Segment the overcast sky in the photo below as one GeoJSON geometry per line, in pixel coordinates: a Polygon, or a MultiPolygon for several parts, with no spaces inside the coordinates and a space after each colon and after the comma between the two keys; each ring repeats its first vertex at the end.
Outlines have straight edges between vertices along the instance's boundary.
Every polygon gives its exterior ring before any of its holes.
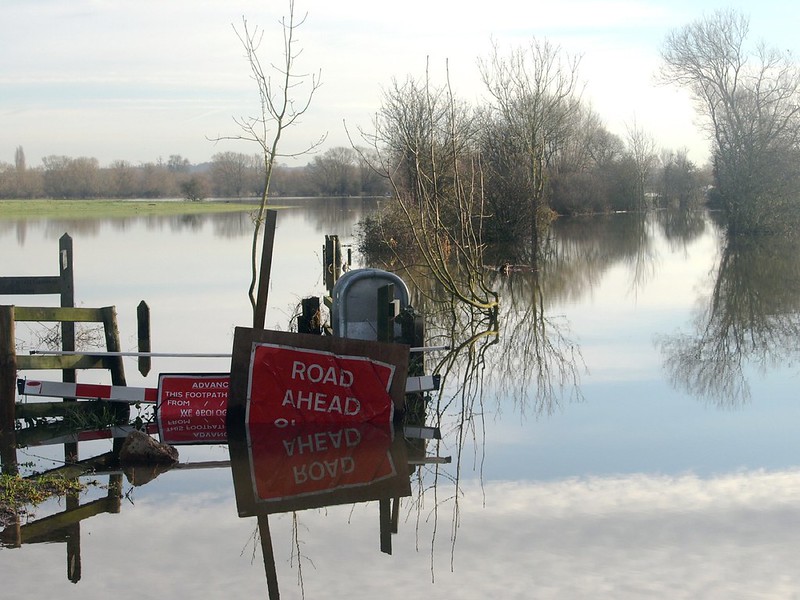
{"type": "MultiPolygon", "coordinates": [[[[0,17],[0,161],[13,163],[15,147],[23,146],[29,166],[37,166],[46,155],[94,156],[104,165],[121,158],[136,164],[179,153],[196,164],[225,149],[256,154],[258,147],[241,142],[210,142],[209,138],[239,134],[232,117],[254,115],[258,108],[257,91],[233,27],[244,17],[268,33],[263,47],[265,60],[281,57],[279,17],[286,12],[289,0],[1,0],[0,17]]],[[[800,4],[786,0],[740,1],[724,4],[703,0],[566,0],[559,2],[500,0],[482,4],[437,0],[409,0],[391,4],[359,0],[297,0],[297,11],[309,15],[297,38],[303,51],[298,68],[306,73],[321,70],[323,84],[302,124],[288,132],[282,150],[295,153],[327,131],[326,148],[349,144],[344,124],[353,132],[368,127],[391,78],[423,77],[429,56],[433,81],[443,83],[446,60],[455,92],[465,100],[476,103],[483,97],[477,66],[478,59],[488,55],[493,39],[502,50],[527,44],[532,37],[545,38],[582,58],[580,74],[585,86],[584,95],[612,131],[621,135],[634,122],[652,134],[662,148],[689,148],[691,158],[702,163],[709,153],[685,92],[656,84],[658,52],[666,33],[720,7],[731,6],[750,16],[752,36],[798,52],[793,32],[800,18],[800,4]]]]}

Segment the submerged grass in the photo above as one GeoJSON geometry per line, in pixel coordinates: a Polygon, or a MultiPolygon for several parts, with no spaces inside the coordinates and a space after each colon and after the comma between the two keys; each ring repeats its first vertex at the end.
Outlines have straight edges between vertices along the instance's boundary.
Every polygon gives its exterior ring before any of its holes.
{"type": "Polygon", "coordinates": [[[35,507],[51,497],[64,495],[68,493],[78,493],[85,490],[86,486],[77,480],[55,475],[45,475],[34,478],[24,478],[18,475],[0,474],[0,526],[4,526],[13,522],[15,515],[25,511],[25,508],[30,506],[35,507]]]}
{"type": "Polygon", "coordinates": [[[8,219],[67,218],[90,218],[152,216],[164,216],[186,214],[205,214],[209,213],[250,211],[256,208],[254,204],[243,201],[201,201],[197,202],[177,200],[171,201],[155,200],[61,200],[31,199],[29,200],[0,200],[0,220],[8,219]]]}

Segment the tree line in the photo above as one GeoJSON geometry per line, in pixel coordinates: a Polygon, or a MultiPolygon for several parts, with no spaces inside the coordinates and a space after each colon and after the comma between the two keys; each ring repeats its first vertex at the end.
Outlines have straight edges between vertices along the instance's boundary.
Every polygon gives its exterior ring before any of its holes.
{"type": "MultiPolygon", "coordinates": [[[[262,195],[264,183],[264,162],[262,156],[227,151],[213,155],[210,162],[194,165],[179,154],[170,155],[168,159],[134,165],[127,160],[116,160],[103,167],[94,157],[45,156],[37,167],[29,167],[26,163],[24,149],[19,145],[14,152],[14,164],[0,161],[0,198],[13,199],[40,198],[63,199],[81,199],[186,198],[192,200],[211,198],[253,198],[262,195]]],[[[273,196],[381,196],[390,192],[388,181],[371,168],[365,152],[345,147],[335,147],[315,156],[305,166],[293,167],[282,164],[275,165],[269,192],[273,196]]]]}
{"type": "MultiPolygon", "coordinates": [[[[424,77],[393,81],[384,93],[373,131],[364,135],[379,158],[377,166],[391,183],[395,200],[381,216],[363,223],[361,249],[371,254],[382,248],[393,254],[418,255],[422,250],[427,265],[438,265],[444,278],[453,276],[446,263],[458,256],[467,274],[483,263],[483,249],[504,247],[504,260],[521,261],[538,252],[547,226],[556,216],[640,210],[655,206],[689,206],[705,201],[711,177],[708,171],[690,161],[686,150],[660,150],[652,137],[634,122],[622,137],[608,130],[602,119],[581,96],[578,73],[579,60],[545,40],[533,39],[529,45],[504,53],[498,48],[478,66],[489,97],[484,104],[469,103],[455,96],[448,82],[432,82],[428,68],[424,77]]],[[[473,289],[469,295],[480,297],[479,305],[490,301],[484,291],[473,289]]]]}
{"type": "MultiPolygon", "coordinates": [[[[468,274],[483,262],[484,249],[505,246],[505,260],[536,260],[549,224],[557,215],[642,210],[660,206],[686,206],[706,200],[723,212],[728,233],[764,233],[795,226],[800,222],[800,70],[789,53],[749,42],[747,18],[731,10],[719,11],[672,32],[663,43],[661,79],[690,89],[712,144],[712,166],[704,171],[690,161],[685,151],[659,150],[651,137],[634,122],[621,137],[607,130],[601,118],[583,99],[579,75],[580,59],[546,40],[534,38],[526,45],[506,51],[496,47],[478,66],[487,95],[482,104],[467,103],[453,93],[449,81],[433,82],[427,68],[424,77],[395,81],[385,90],[374,132],[364,137],[372,143],[397,201],[380,218],[364,222],[361,245],[368,252],[382,249],[394,256],[424,253],[426,264],[440,269],[444,278],[453,277],[445,262],[456,257],[468,274]]],[[[485,302],[485,294],[469,281],[474,296],[485,302]]]]}

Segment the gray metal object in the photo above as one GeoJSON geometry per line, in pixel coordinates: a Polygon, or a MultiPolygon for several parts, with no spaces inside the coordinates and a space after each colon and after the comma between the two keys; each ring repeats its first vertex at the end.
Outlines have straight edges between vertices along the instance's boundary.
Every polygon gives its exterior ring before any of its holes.
{"type": "MultiPolygon", "coordinates": [[[[337,280],[332,293],[332,325],[334,335],[352,339],[377,340],[378,289],[390,284],[394,285],[394,299],[398,301],[401,310],[409,305],[409,291],[404,281],[394,273],[378,269],[369,268],[351,270],[345,273],[337,280]]],[[[399,335],[399,325],[396,325],[396,334],[399,335]]]]}

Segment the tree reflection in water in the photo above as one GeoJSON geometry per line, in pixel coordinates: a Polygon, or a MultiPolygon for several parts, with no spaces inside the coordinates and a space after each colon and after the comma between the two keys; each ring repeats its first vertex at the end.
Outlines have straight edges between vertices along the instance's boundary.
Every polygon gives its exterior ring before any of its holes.
{"type": "Polygon", "coordinates": [[[596,215],[568,218],[555,222],[553,229],[555,255],[548,262],[555,262],[550,269],[552,276],[560,279],[565,290],[570,289],[572,298],[579,298],[600,281],[608,270],[620,264],[625,265],[631,271],[630,290],[634,292],[653,278],[656,273],[657,259],[654,238],[656,226],[661,225],[653,213],[628,213],[624,214],[596,215]]]}
{"type": "Polygon", "coordinates": [[[704,210],[693,210],[667,209],[669,210],[656,211],[654,215],[655,221],[665,238],[673,248],[680,247],[684,248],[697,239],[707,230],[707,216],[704,210]]]}
{"type": "Polygon", "coordinates": [[[659,343],[665,358],[665,367],[674,386],[720,406],[737,407],[751,399],[746,370],[751,367],[761,371],[784,364],[797,354],[797,341],[800,329],[800,236],[795,234],[768,236],[733,236],[723,240],[721,253],[709,298],[703,302],[695,318],[693,331],[664,337],[659,343]]]}
{"type": "MultiPolygon", "coordinates": [[[[451,562],[459,523],[460,482],[465,469],[472,468],[482,477],[485,421],[491,414],[514,409],[522,418],[537,418],[552,414],[562,403],[582,401],[581,376],[585,367],[579,344],[566,317],[556,307],[582,298],[603,280],[609,270],[622,265],[628,269],[630,293],[635,293],[655,275],[658,264],[656,236],[663,236],[671,245],[687,246],[707,231],[708,219],[704,212],[660,211],[654,213],[622,214],[561,219],[554,223],[548,235],[543,237],[536,261],[511,268],[509,275],[498,271],[486,277],[487,283],[499,293],[500,303],[493,311],[483,311],[454,302],[429,279],[415,272],[414,304],[425,314],[430,345],[448,345],[453,349],[428,370],[442,375],[441,392],[429,408],[428,420],[441,427],[443,438],[435,449],[436,454],[454,453],[452,465],[430,465],[418,471],[414,497],[417,520],[435,518],[449,505],[451,562]],[[436,485],[447,480],[451,487],[436,485]]],[[[503,264],[502,254],[494,259],[497,264],[503,264]]],[[[431,541],[432,568],[435,539],[431,541]]]]}
{"type": "MultiPolygon", "coordinates": [[[[564,399],[581,400],[580,378],[583,362],[578,344],[573,340],[568,321],[563,316],[551,314],[547,300],[547,281],[553,282],[554,287],[560,287],[561,278],[557,268],[550,270],[558,261],[540,258],[537,265],[513,268],[509,274],[491,273],[485,278],[501,297],[500,304],[487,310],[458,301],[437,288],[433,278],[425,278],[418,272],[414,274],[416,302],[421,303],[426,322],[426,338],[431,346],[447,345],[452,349],[435,362],[429,358],[426,371],[441,375],[440,391],[428,406],[427,422],[440,428],[443,437],[428,452],[437,455],[453,454],[452,464],[429,464],[416,471],[410,513],[416,519],[418,532],[422,520],[434,520],[433,537],[431,541],[431,573],[433,578],[437,524],[442,510],[447,510],[450,520],[451,564],[459,526],[459,500],[462,494],[460,485],[463,469],[471,469],[483,475],[485,418],[511,408],[524,418],[551,414],[564,399]],[[429,284],[423,288],[418,283],[423,281],[429,284]]],[[[555,254],[542,252],[542,257],[555,254]]]]}

